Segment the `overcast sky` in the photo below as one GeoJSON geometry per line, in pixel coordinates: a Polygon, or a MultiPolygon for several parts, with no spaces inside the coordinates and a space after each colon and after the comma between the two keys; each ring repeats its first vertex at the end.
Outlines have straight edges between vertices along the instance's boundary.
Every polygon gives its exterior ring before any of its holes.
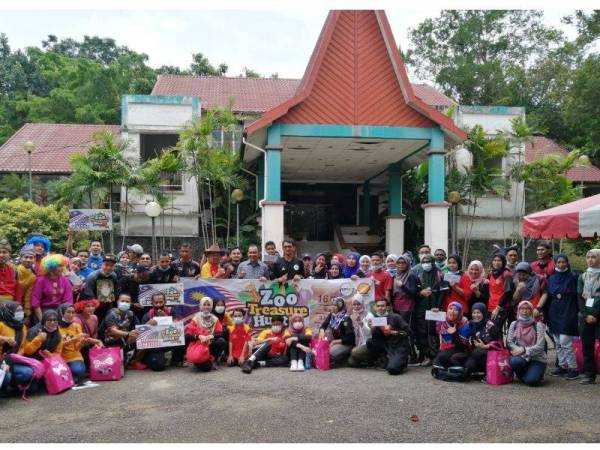
{"type": "MultiPolygon", "coordinates": [[[[0,11],[0,32],[7,34],[12,49],[39,45],[50,33],[62,38],[68,37],[80,39],[86,34],[114,38],[119,44],[149,55],[149,64],[154,67],[165,65],[173,65],[185,68],[189,66],[192,53],[201,52],[215,65],[225,61],[229,66],[228,76],[238,76],[246,66],[266,76],[276,72],[283,78],[301,78],[327,14],[327,9],[318,9],[314,6],[303,10],[262,10],[258,11],[222,10],[170,11],[145,10],[121,11],[0,11]]],[[[437,16],[441,10],[433,6],[420,9],[385,9],[396,40],[403,49],[408,46],[408,29],[416,27],[424,18],[437,16]]],[[[545,13],[545,19],[548,24],[561,27],[570,33],[570,29],[560,25],[560,18],[572,11],[554,9],[545,13]]]]}

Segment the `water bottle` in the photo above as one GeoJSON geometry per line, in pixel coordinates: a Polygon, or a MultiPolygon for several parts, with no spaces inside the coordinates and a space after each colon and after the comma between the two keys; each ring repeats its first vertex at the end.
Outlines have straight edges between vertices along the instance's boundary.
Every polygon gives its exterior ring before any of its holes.
{"type": "Polygon", "coordinates": [[[308,352],[305,355],[305,370],[309,370],[311,367],[311,354],[312,353],[308,352]]]}

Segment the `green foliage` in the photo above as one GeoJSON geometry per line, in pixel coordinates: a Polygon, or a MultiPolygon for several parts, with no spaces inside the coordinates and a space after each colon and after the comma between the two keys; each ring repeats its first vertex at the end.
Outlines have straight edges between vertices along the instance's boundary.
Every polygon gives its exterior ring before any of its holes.
{"type": "MultiPolygon", "coordinates": [[[[40,232],[49,237],[52,243],[52,251],[57,252],[64,253],[67,234],[68,208],[52,204],[47,206],[40,206],[25,200],[19,199],[8,200],[7,198],[0,201],[0,236],[6,237],[9,241],[15,254],[25,244],[26,238],[31,232],[40,232]]],[[[80,244],[76,242],[76,248],[80,244]]]]}
{"type": "Polygon", "coordinates": [[[221,76],[227,72],[228,68],[227,64],[221,63],[216,69],[202,53],[197,53],[192,55],[193,62],[190,67],[192,74],[200,76],[200,75],[221,76]]]}

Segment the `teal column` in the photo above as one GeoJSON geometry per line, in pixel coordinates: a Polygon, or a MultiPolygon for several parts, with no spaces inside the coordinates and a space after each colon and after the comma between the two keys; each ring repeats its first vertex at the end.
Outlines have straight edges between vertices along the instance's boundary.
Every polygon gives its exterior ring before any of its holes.
{"type": "Polygon", "coordinates": [[[257,193],[257,207],[259,207],[258,202],[264,198],[265,179],[264,174],[264,155],[261,154],[257,161],[257,170],[256,168],[257,176],[257,187],[256,185],[257,193]]]}
{"type": "Polygon", "coordinates": [[[370,226],[370,181],[365,181],[363,185],[363,198],[361,216],[361,224],[364,225],[370,226]]]}
{"type": "Polygon", "coordinates": [[[445,196],[445,160],[444,137],[442,130],[439,128],[432,129],[432,134],[428,154],[428,203],[437,203],[444,202],[445,196]]]}
{"type": "Polygon", "coordinates": [[[394,163],[389,165],[389,174],[388,189],[389,193],[388,206],[388,216],[400,216],[402,213],[402,182],[401,177],[402,173],[399,163],[394,163]]]}
{"type": "Polygon", "coordinates": [[[270,126],[267,133],[266,162],[266,201],[281,201],[281,153],[282,149],[281,144],[280,125],[275,123],[270,126]]]}

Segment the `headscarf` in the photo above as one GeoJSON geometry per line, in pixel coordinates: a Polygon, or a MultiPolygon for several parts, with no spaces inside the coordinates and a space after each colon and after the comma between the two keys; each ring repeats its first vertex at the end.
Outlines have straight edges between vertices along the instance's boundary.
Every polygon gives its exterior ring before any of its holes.
{"type": "Polygon", "coordinates": [[[57,308],[57,310],[59,321],[59,327],[64,328],[68,327],[73,323],[71,322],[67,322],[63,319],[65,311],[70,307],[73,307],[73,305],[66,303],[61,305],[57,308]]]}
{"type": "MultiPolygon", "coordinates": [[[[595,296],[600,288],[600,265],[595,267],[590,267],[582,274],[583,282],[583,290],[582,294],[584,298],[591,298],[595,296]]],[[[587,252],[586,256],[591,253],[595,255],[599,265],[600,263],[600,249],[592,249],[587,252]]]]}
{"type": "Polygon", "coordinates": [[[360,267],[359,261],[360,259],[360,254],[356,252],[351,252],[346,255],[346,263],[343,269],[343,277],[345,278],[349,278],[354,275],[356,274],[360,267]],[[353,266],[349,266],[348,261],[349,256],[353,256],[356,261],[355,265],[353,266]]]}
{"type": "MultiPolygon", "coordinates": [[[[535,320],[532,314],[528,319],[522,318],[518,313],[517,316],[517,322],[515,326],[514,335],[518,344],[525,347],[530,347],[534,345],[537,337],[535,328],[535,320]]],[[[534,309],[532,303],[526,300],[525,300],[518,303],[517,313],[523,305],[528,305],[532,310],[534,309]]]]}
{"type": "Polygon", "coordinates": [[[402,271],[398,268],[397,272],[395,276],[396,280],[400,281],[403,285],[405,285],[410,275],[411,270],[410,272],[411,267],[409,258],[405,255],[403,254],[397,258],[397,262],[401,260],[405,262],[407,266],[407,270],[403,271],[402,271]]]}
{"type": "Polygon", "coordinates": [[[438,274],[439,270],[435,264],[435,260],[432,254],[427,254],[422,257],[421,262],[421,268],[423,263],[431,263],[432,267],[430,271],[421,270],[419,275],[424,288],[431,288],[435,287],[438,281],[438,274]]]}
{"type": "MultiPolygon", "coordinates": [[[[205,328],[210,330],[211,334],[213,333],[215,328],[218,321],[218,318],[211,312],[208,316],[204,316],[203,311],[201,310],[195,314],[193,319],[200,327],[205,328]]],[[[213,307],[213,301],[210,297],[206,296],[200,300],[200,309],[204,304],[209,303],[212,311],[213,307]]]]}
{"type": "Polygon", "coordinates": [[[477,260],[473,260],[468,267],[468,271],[471,267],[475,266],[479,267],[480,271],[480,277],[476,279],[471,279],[473,283],[477,284],[478,285],[482,283],[484,281],[485,277],[485,270],[483,265],[481,261],[477,260]]]}
{"type": "Polygon", "coordinates": [[[532,299],[538,291],[540,284],[539,278],[537,276],[532,270],[529,263],[525,262],[519,262],[516,267],[515,273],[520,272],[525,272],[528,276],[525,282],[525,287],[521,293],[522,299],[527,301],[532,299]]]}
{"type": "Polygon", "coordinates": [[[389,254],[385,259],[385,269],[390,275],[395,276],[397,273],[397,268],[395,269],[389,269],[387,266],[388,260],[392,260],[393,262],[397,262],[398,258],[399,257],[395,254],[389,254]]]}
{"type": "Polygon", "coordinates": [[[371,261],[371,260],[370,256],[366,255],[362,255],[359,260],[359,269],[362,262],[368,262],[370,267],[371,261]]]}
{"type": "Polygon", "coordinates": [[[458,317],[454,320],[450,320],[447,313],[445,322],[438,322],[437,330],[441,338],[440,349],[443,350],[454,347],[450,333],[448,332],[448,328],[455,327],[458,333],[460,341],[466,344],[470,333],[467,320],[463,315],[462,305],[458,302],[451,302],[448,306],[448,310],[452,305],[458,312],[458,317]]]}
{"type": "Polygon", "coordinates": [[[333,330],[338,328],[339,325],[342,321],[346,315],[346,306],[345,301],[343,297],[337,297],[333,300],[338,309],[338,312],[334,314],[332,313],[329,323],[329,327],[333,330]]]}
{"type": "Polygon", "coordinates": [[[410,262],[410,266],[411,268],[415,266],[416,264],[415,259],[413,254],[410,250],[406,250],[403,254],[402,256],[407,257],[410,262]]]}
{"type": "Polygon", "coordinates": [[[556,255],[554,259],[555,264],[560,259],[564,259],[567,263],[567,268],[565,272],[555,271],[552,275],[548,277],[548,294],[554,297],[560,295],[564,295],[565,293],[576,292],[577,276],[573,273],[567,256],[561,253],[556,255]]]}
{"type": "Polygon", "coordinates": [[[473,305],[471,309],[472,311],[477,310],[482,313],[483,317],[481,321],[470,320],[469,325],[471,336],[475,337],[479,333],[485,329],[487,322],[487,312],[488,314],[487,308],[485,304],[480,302],[478,302],[473,305]]]}
{"type": "Polygon", "coordinates": [[[47,337],[41,346],[39,350],[46,350],[51,353],[54,352],[61,340],[61,336],[57,326],[56,330],[51,332],[46,327],[47,320],[53,317],[59,318],[58,312],[53,309],[48,309],[43,315],[40,323],[30,329],[27,334],[27,340],[32,341],[37,335],[43,331],[47,334],[47,337]]]}
{"type": "Polygon", "coordinates": [[[505,255],[499,252],[497,252],[493,255],[492,260],[497,257],[501,259],[502,263],[502,267],[499,269],[494,269],[493,266],[491,271],[494,278],[497,278],[503,274],[506,270],[507,261],[505,255]]]}
{"type": "Polygon", "coordinates": [[[16,311],[20,305],[16,302],[8,301],[0,305],[0,321],[15,331],[15,338],[16,344],[13,348],[8,350],[7,353],[10,353],[14,351],[18,351],[21,345],[23,337],[23,321],[17,321],[14,316],[16,311]]]}
{"type": "Polygon", "coordinates": [[[33,245],[31,244],[25,244],[20,250],[19,254],[21,257],[26,256],[35,256],[35,250],[33,245]]]}
{"type": "Polygon", "coordinates": [[[337,258],[338,262],[342,268],[345,267],[345,258],[343,254],[338,253],[334,255],[337,258]]]}
{"type": "Polygon", "coordinates": [[[343,273],[342,275],[343,268],[341,265],[335,262],[332,262],[330,267],[329,270],[330,269],[335,266],[336,267],[338,268],[339,272],[338,276],[334,278],[330,273],[328,269],[327,278],[330,279],[339,279],[343,278],[343,273]]]}
{"type": "Polygon", "coordinates": [[[304,318],[301,314],[297,313],[290,315],[288,331],[292,334],[299,334],[304,333],[305,328],[304,325],[304,318]],[[303,326],[301,330],[297,330],[293,328],[293,324],[296,319],[301,319],[302,321],[303,326]]]}
{"type": "MultiPolygon", "coordinates": [[[[457,254],[450,254],[446,260],[446,265],[449,260],[452,259],[456,260],[457,264],[457,273],[461,271],[462,269],[463,261],[462,263],[462,258],[457,254]]],[[[448,269],[449,271],[451,270],[449,269],[448,269]]]]}

